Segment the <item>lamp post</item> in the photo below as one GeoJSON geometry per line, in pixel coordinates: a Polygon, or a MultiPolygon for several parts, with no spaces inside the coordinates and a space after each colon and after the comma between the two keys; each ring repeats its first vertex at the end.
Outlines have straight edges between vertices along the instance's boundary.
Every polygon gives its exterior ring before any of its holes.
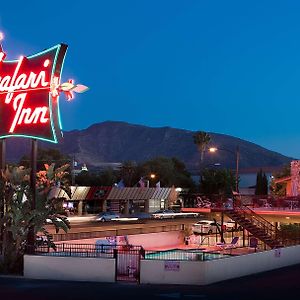
{"type": "Polygon", "coordinates": [[[235,152],[231,150],[223,148],[219,148],[213,147],[209,148],[209,152],[214,153],[219,150],[222,151],[226,151],[231,153],[235,155],[236,164],[235,185],[235,189],[238,194],[239,190],[239,164],[240,154],[239,147],[237,144],[235,152]]]}
{"type": "Polygon", "coordinates": [[[150,186],[150,181],[151,180],[155,179],[156,177],[157,176],[153,173],[150,174],[150,180],[148,179],[147,182],[147,188],[151,187],[150,186]]]}

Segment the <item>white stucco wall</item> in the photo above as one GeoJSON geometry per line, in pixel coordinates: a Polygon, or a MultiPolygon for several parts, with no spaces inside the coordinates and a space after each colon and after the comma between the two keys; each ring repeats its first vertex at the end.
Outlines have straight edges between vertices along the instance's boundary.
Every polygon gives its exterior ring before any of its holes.
{"type": "Polygon", "coordinates": [[[178,261],[179,265],[179,271],[165,271],[165,261],[159,260],[142,260],[141,263],[140,282],[146,284],[180,284],[195,285],[199,285],[203,284],[204,280],[204,266],[203,262],[193,261],[178,261]]]}
{"type": "Polygon", "coordinates": [[[28,278],[37,279],[71,280],[80,281],[88,281],[111,282],[115,282],[115,259],[89,258],[67,257],[36,256],[26,255],[24,257],[24,277],[28,278]]]}
{"type": "Polygon", "coordinates": [[[248,275],[271,270],[295,264],[300,263],[300,246],[292,246],[294,247],[282,248],[280,250],[280,256],[276,255],[277,250],[273,250],[235,257],[226,258],[218,260],[204,262],[205,266],[205,280],[204,284],[209,284],[215,282],[224,280],[248,275]]]}
{"type": "Polygon", "coordinates": [[[276,255],[278,250],[273,250],[246,255],[231,257],[209,261],[198,262],[186,261],[179,261],[179,270],[169,271],[171,270],[165,270],[165,261],[151,260],[141,260],[141,274],[140,281],[141,283],[156,284],[181,284],[204,285],[225,280],[267,271],[283,267],[300,263],[300,246],[294,246],[292,247],[284,248],[280,249],[280,256],[276,255]]]}

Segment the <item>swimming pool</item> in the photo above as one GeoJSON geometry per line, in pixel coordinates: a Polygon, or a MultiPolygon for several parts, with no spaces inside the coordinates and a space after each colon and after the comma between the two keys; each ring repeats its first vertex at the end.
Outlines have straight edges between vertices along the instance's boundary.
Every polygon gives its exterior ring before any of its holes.
{"type": "Polygon", "coordinates": [[[205,261],[219,259],[227,257],[229,257],[232,255],[227,254],[211,252],[203,252],[202,250],[198,249],[180,250],[182,249],[172,249],[170,250],[152,252],[154,251],[146,251],[145,255],[145,259],[154,260],[182,260],[201,261],[205,261]]]}

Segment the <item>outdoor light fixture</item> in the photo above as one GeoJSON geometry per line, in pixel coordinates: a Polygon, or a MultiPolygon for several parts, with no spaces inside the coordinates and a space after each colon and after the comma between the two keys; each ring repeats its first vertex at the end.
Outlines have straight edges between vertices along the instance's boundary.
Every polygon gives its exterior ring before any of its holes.
{"type": "Polygon", "coordinates": [[[239,179],[239,160],[240,156],[239,147],[238,145],[235,152],[231,150],[222,148],[212,147],[211,147],[208,149],[210,153],[214,153],[220,150],[221,151],[226,151],[231,153],[235,155],[236,165],[236,170],[235,187],[237,194],[239,191],[238,183],[239,179]]]}
{"type": "Polygon", "coordinates": [[[210,147],[209,149],[210,150],[208,151],[213,153],[217,151],[218,149],[214,147],[210,147]]]}

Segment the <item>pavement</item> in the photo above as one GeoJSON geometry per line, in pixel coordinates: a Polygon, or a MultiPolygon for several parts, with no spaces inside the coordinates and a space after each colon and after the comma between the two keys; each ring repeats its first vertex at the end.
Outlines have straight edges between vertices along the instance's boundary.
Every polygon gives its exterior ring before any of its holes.
{"type": "Polygon", "coordinates": [[[288,299],[290,300],[299,299],[300,291],[299,279],[300,277],[300,264],[290,267],[276,270],[205,286],[177,285],[151,285],[131,283],[103,283],[81,282],[25,279],[21,277],[4,276],[0,276],[0,300],[10,299],[35,300],[51,300],[55,299],[74,300],[85,299],[89,300],[98,299],[129,299],[133,300],[137,299],[141,300],[154,299],[178,299],[227,300],[281,300],[288,299]]]}

